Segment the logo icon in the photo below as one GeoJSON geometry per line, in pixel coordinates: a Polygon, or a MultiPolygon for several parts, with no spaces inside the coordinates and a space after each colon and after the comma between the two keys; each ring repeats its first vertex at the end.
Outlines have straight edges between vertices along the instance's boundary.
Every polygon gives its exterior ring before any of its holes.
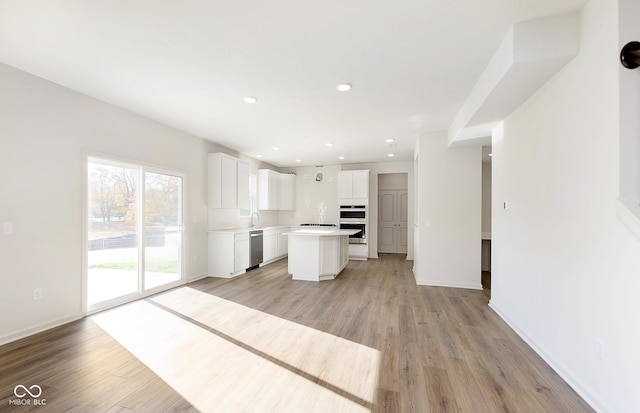
{"type": "Polygon", "coordinates": [[[28,388],[23,385],[17,385],[14,389],[14,395],[19,398],[23,398],[28,395],[33,398],[38,398],[42,393],[41,387],[37,385],[33,385],[28,388]]]}

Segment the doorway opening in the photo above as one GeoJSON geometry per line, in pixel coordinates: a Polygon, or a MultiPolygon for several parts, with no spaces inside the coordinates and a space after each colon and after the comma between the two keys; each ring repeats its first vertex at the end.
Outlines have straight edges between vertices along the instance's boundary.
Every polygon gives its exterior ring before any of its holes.
{"type": "Polygon", "coordinates": [[[85,285],[87,313],[116,305],[178,285],[184,280],[183,261],[184,242],[183,231],[183,193],[185,177],[180,173],[110,160],[90,157],[87,161],[87,195],[86,202],[87,254],[86,281],[85,285]]]}
{"type": "Polygon", "coordinates": [[[408,242],[408,173],[378,174],[378,253],[395,253],[406,254],[408,242]]]}

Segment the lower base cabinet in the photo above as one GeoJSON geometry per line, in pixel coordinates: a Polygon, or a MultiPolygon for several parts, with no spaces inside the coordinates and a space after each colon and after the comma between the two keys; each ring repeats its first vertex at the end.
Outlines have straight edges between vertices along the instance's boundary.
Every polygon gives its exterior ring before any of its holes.
{"type": "Polygon", "coordinates": [[[230,278],[245,272],[249,265],[250,258],[249,249],[249,233],[217,232],[212,232],[208,234],[208,272],[209,276],[225,278],[230,278]]]}
{"type": "Polygon", "coordinates": [[[276,229],[264,230],[263,236],[264,241],[263,250],[263,263],[266,263],[285,257],[288,251],[288,241],[287,236],[281,235],[284,233],[289,231],[289,228],[278,228],[276,229]]]}
{"type": "Polygon", "coordinates": [[[348,263],[348,236],[344,235],[340,236],[319,236],[299,235],[290,233],[289,238],[290,246],[290,250],[288,266],[288,271],[292,276],[292,280],[315,281],[333,280],[343,270],[348,263]]]}

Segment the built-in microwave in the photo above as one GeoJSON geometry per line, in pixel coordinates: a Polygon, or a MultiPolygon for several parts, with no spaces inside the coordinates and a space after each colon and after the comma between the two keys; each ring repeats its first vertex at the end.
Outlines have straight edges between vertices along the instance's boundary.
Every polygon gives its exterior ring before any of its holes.
{"type": "Polygon", "coordinates": [[[366,205],[340,205],[340,222],[347,221],[352,221],[356,220],[366,222],[366,205]]]}

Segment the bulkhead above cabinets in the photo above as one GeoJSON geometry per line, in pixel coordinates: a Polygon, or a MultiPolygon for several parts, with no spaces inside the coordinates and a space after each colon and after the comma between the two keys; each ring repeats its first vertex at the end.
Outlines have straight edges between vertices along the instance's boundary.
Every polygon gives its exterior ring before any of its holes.
{"type": "Polygon", "coordinates": [[[258,210],[295,210],[296,206],[296,174],[282,173],[267,169],[258,169],[258,210]]]}

